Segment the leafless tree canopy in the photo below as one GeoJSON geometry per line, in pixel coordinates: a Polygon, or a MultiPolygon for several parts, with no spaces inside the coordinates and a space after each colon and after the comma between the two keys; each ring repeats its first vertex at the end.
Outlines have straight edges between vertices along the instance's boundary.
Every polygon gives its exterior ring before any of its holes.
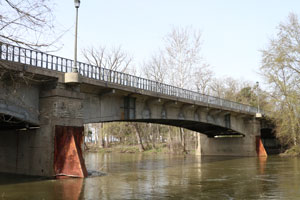
{"type": "Polygon", "coordinates": [[[51,44],[48,38],[54,38],[48,36],[52,33],[53,27],[53,19],[51,6],[49,6],[53,4],[50,0],[0,0],[0,42],[6,42],[13,43],[30,47],[45,47],[51,44]]]}
{"type": "Polygon", "coordinates": [[[121,47],[108,49],[107,48],[103,46],[99,46],[97,49],[93,47],[88,48],[83,50],[82,53],[84,57],[89,64],[109,69],[117,71],[125,72],[128,68],[130,65],[132,61],[132,59],[126,52],[121,49],[121,47]]]}
{"type": "Polygon", "coordinates": [[[210,65],[206,64],[201,65],[203,66],[197,68],[195,71],[193,79],[194,79],[195,83],[195,85],[197,92],[204,94],[210,94],[210,86],[212,83],[214,74],[212,70],[210,69],[210,65]]]}
{"type": "Polygon", "coordinates": [[[184,28],[173,28],[171,32],[165,37],[165,44],[166,42],[165,51],[165,56],[166,64],[170,70],[170,84],[183,88],[187,88],[191,89],[193,85],[193,74],[196,68],[200,67],[202,63],[201,53],[201,32],[194,30],[189,27],[184,28]]]}
{"type": "MultiPolygon", "coordinates": [[[[143,71],[146,77],[156,81],[162,82],[173,85],[178,87],[190,89],[195,89],[199,87],[201,83],[198,81],[196,87],[195,80],[201,77],[205,79],[204,76],[213,73],[209,70],[209,66],[204,62],[201,55],[201,49],[202,45],[201,38],[201,32],[190,27],[186,27],[184,28],[173,28],[164,38],[165,46],[155,54],[144,64],[143,71]]],[[[206,77],[209,79],[212,77],[206,77]]]]}
{"type": "Polygon", "coordinates": [[[143,68],[143,73],[145,74],[146,78],[159,82],[163,83],[167,81],[166,80],[168,75],[168,69],[166,64],[165,59],[162,52],[160,52],[157,54],[152,56],[152,57],[148,62],[144,63],[143,68]]]}

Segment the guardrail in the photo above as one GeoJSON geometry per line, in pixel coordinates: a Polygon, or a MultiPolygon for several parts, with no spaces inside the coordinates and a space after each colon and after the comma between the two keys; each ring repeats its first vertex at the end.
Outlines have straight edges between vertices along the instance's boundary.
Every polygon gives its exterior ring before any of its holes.
{"type": "MultiPolygon", "coordinates": [[[[80,62],[77,62],[78,71],[82,76],[98,80],[117,84],[158,93],[171,96],[192,100],[198,102],[205,103],[209,105],[214,105],[221,106],[225,108],[233,109],[247,112],[255,114],[258,111],[256,107],[251,106],[207,95],[165,84],[139,77],[116,71],[80,62]]],[[[0,43],[0,60],[5,60],[25,64],[32,66],[56,71],[63,72],[71,72],[74,61],[72,60],[29,49],[24,48],[4,43],[0,43]]]]}

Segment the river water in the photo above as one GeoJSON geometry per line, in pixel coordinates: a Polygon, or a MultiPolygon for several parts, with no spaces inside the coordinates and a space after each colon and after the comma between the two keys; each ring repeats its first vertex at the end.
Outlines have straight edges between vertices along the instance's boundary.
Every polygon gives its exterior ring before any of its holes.
{"type": "Polygon", "coordinates": [[[68,199],[72,200],[79,199],[194,199],[292,199],[300,199],[300,159],[296,158],[281,158],[276,156],[265,158],[246,157],[241,158],[233,157],[202,157],[191,155],[167,155],[145,154],[120,154],[110,153],[106,154],[92,153],[87,153],[85,156],[87,167],[89,171],[101,171],[107,174],[103,176],[94,176],[84,179],[47,180],[39,178],[0,174],[0,200],[13,199],[38,199],[42,200],[53,199],[68,199]]]}

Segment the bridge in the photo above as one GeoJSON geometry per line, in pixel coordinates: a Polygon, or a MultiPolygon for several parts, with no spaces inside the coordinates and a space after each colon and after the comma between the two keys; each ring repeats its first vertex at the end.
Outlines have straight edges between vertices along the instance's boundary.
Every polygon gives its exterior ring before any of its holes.
{"type": "Polygon", "coordinates": [[[260,140],[261,124],[257,108],[242,104],[161,83],[124,73],[103,68],[80,62],[77,63],[78,73],[71,72],[74,64],[72,60],[21,47],[0,43],[0,171],[4,172],[44,176],[74,175],[80,177],[86,176],[86,171],[81,149],[83,140],[83,124],[90,123],[121,121],[125,121],[155,123],[182,127],[201,133],[201,150],[203,155],[257,156],[266,154],[260,140]]]}

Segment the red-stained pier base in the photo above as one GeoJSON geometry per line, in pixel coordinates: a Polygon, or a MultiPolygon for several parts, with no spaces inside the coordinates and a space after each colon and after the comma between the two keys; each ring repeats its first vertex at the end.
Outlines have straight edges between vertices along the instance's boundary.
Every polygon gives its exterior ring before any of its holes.
{"type": "Polygon", "coordinates": [[[256,148],[257,156],[260,157],[267,157],[267,153],[264,147],[260,136],[256,136],[256,148]]]}
{"type": "Polygon", "coordinates": [[[87,177],[87,172],[83,157],[81,148],[83,141],[83,127],[59,126],[55,126],[54,159],[54,171],[57,178],[64,178],[73,177],[82,178],[87,177]]]}

